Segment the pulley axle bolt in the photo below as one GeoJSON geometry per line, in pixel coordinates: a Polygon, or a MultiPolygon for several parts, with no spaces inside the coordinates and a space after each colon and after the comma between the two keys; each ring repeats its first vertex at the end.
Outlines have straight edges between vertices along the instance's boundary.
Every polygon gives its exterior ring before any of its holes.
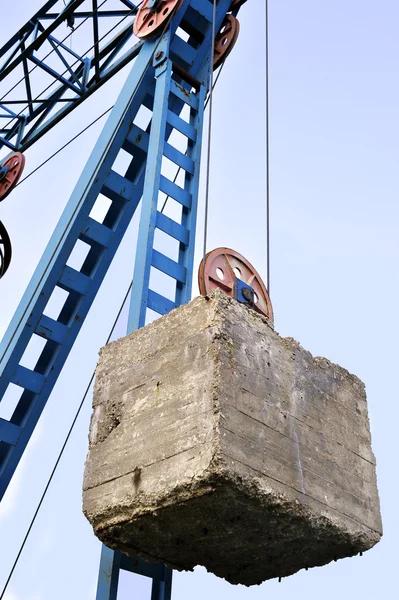
{"type": "Polygon", "coordinates": [[[164,56],[164,52],[162,51],[158,51],[155,55],[155,60],[159,60],[164,56]]]}
{"type": "Polygon", "coordinates": [[[254,304],[254,295],[253,291],[248,288],[243,288],[242,291],[242,296],[245,297],[243,298],[249,302],[249,303],[254,304]]]}

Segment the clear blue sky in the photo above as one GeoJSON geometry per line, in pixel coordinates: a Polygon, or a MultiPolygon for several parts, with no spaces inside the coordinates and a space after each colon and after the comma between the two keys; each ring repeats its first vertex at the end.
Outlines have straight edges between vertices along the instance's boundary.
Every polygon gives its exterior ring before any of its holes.
{"type": "MultiPolygon", "coordinates": [[[[385,534],[381,543],[361,558],[346,560],[254,588],[234,587],[202,571],[175,575],[173,600],[221,599],[296,598],[311,600],[397,598],[396,565],[398,526],[396,499],[398,396],[397,378],[399,219],[398,189],[399,87],[397,71],[399,6],[396,0],[338,0],[329,3],[318,0],[270,0],[270,123],[272,223],[271,292],[278,332],[295,338],[315,355],[323,355],[359,376],[366,383],[385,534]]],[[[265,131],[264,0],[249,0],[240,12],[241,30],[237,45],[228,60],[215,93],[211,178],[209,248],[226,244],[245,254],[265,278],[265,131]]],[[[104,342],[133,271],[135,228],[133,224],[111,269],[14,480],[0,508],[0,582],[8,572],[52,466],[56,454],[95,365],[98,349],[104,342]]],[[[8,600],[89,600],[94,599],[100,547],[81,513],[81,485],[90,411],[88,401],[11,584],[8,600]]],[[[6,223],[13,240],[14,260],[10,271],[1,283],[0,335],[4,331],[102,128],[100,124],[17,189],[1,206],[1,219],[6,223]]],[[[88,122],[113,103],[126,75],[126,70],[27,152],[27,173],[88,122]]],[[[16,0],[3,6],[0,24],[0,46],[40,7],[43,0],[16,0]]],[[[143,582],[123,573],[119,600],[150,600],[143,582]]],[[[202,235],[202,210],[199,216],[198,241],[202,235]]],[[[124,323],[119,324],[118,335],[124,334],[124,323]]]]}

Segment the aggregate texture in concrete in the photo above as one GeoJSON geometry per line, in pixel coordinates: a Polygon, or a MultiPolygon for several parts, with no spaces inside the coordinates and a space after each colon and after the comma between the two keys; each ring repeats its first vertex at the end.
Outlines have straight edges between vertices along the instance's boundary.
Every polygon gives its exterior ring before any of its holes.
{"type": "Polygon", "coordinates": [[[372,451],[364,383],[344,369],[323,358],[315,358],[293,339],[279,337],[265,318],[216,290],[207,298],[199,297],[138,331],[103,348],[97,368],[87,462],[84,475],[83,509],[97,537],[110,547],[155,562],[163,562],[176,569],[189,570],[199,564],[233,584],[251,585],[366,551],[379,541],[382,531],[374,456],[372,451]]]}

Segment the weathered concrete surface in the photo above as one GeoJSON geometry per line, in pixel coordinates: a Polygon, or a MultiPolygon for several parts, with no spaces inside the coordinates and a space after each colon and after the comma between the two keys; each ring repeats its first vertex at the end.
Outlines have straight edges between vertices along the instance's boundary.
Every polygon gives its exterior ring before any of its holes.
{"type": "Polygon", "coordinates": [[[369,549],[379,541],[382,530],[373,454],[371,448],[365,391],[362,382],[342,368],[322,358],[315,358],[292,339],[279,337],[262,317],[216,290],[208,300],[201,297],[140,330],[103,348],[97,370],[89,448],[84,481],[83,508],[97,535],[106,545],[155,561],[164,562],[178,569],[190,569],[198,564],[233,583],[256,584],[273,577],[290,575],[302,568],[316,566],[369,549]]]}

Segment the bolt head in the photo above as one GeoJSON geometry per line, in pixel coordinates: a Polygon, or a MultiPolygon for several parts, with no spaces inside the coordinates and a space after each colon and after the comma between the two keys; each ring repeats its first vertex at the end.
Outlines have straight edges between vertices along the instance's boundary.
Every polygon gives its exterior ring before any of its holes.
{"type": "Polygon", "coordinates": [[[247,300],[249,303],[253,304],[254,302],[254,296],[253,291],[248,288],[243,288],[242,291],[242,295],[246,301],[247,300]]]}

